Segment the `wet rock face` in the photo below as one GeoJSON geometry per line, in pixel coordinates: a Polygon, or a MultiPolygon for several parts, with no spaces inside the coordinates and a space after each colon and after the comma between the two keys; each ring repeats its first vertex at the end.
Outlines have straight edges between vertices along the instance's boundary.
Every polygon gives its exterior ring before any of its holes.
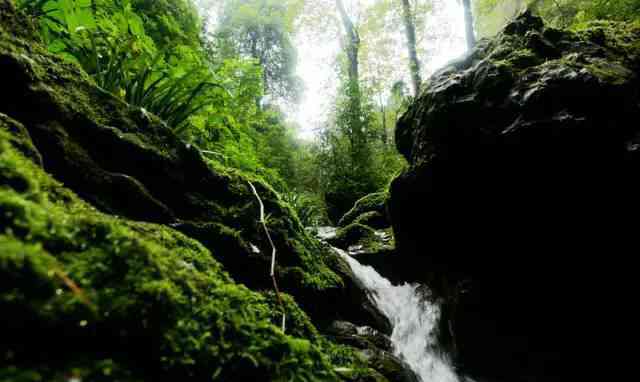
{"type": "Polygon", "coordinates": [[[388,379],[389,382],[418,382],[418,378],[405,361],[392,354],[392,344],[390,338],[376,330],[366,326],[357,326],[349,322],[341,321],[334,321],[326,332],[337,342],[345,344],[361,349],[361,356],[366,360],[368,365],[388,379]]]}
{"type": "Polygon", "coordinates": [[[637,215],[636,198],[640,189],[638,145],[640,44],[640,29],[631,25],[599,22],[574,32],[546,28],[541,20],[525,12],[494,39],[481,41],[472,53],[435,74],[417,100],[397,125],[397,145],[412,167],[393,182],[389,207],[398,251],[405,277],[425,281],[447,300],[442,333],[453,338],[451,344],[461,368],[481,377],[562,380],[570,369],[569,356],[583,351],[584,335],[595,322],[592,310],[594,299],[615,305],[626,299],[628,261],[623,247],[634,234],[625,217],[637,215]]]}

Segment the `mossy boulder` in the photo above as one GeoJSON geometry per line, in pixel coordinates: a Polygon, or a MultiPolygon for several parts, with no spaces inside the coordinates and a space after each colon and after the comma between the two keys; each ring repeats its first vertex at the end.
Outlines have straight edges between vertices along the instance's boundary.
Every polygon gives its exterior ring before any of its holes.
{"type": "Polygon", "coordinates": [[[392,344],[390,338],[370,327],[359,327],[348,322],[337,321],[332,324],[328,332],[332,339],[340,343],[346,344],[361,349],[360,354],[366,361],[368,366],[382,375],[390,382],[418,382],[418,378],[408,365],[396,356],[392,354],[392,344]]]}
{"type": "Polygon", "coordinates": [[[376,323],[367,310],[349,302],[357,287],[338,256],[307,234],[291,210],[266,182],[205,160],[198,149],[183,142],[158,118],[126,103],[97,87],[90,77],[77,66],[47,52],[36,40],[30,21],[16,13],[12,1],[0,0],[0,221],[0,309],[3,315],[0,378],[10,380],[40,380],[65,381],[74,376],[83,380],[338,380],[335,367],[366,369],[349,346],[340,349],[322,337],[315,325],[341,318],[376,323]],[[248,182],[254,185],[270,216],[267,225],[277,249],[277,273],[287,316],[287,335],[279,329],[281,310],[272,290],[269,268],[271,247],[258,220],[259,204],[248,182]]]}
{"type": "Polygon", "coordinates": [[[44,169],[71,190],[102,212],[133,220],[150,222],[174,228],[199,241],[212,251],[236,280],[253,289],[272,289],[269,273],[271,248],[259,220],[259,203],[249,184],[253,183],[270,217],[267,226],[277,248],[277,273],[283,290],[293,295],[316,322],[329,322],[337,318],[336,309],[330,309],[346,290],[345,282],[327,264],[336,264],[336,255],[307,234],[291,209],[268,184],[256,178],[206,160],[198,149],[182,141],[158,118],[139,108],[132,107],[94,85],[92,79],[77,66],[50,54],[35,41],[22,34],[10,32],[15,25],[23,25],[23,19],[11,12],[12,4],[3,0],[3,27],[0,39],[0,81],[4,85],[0,95],[0,112],[18,122],[30,136],[33,143],[32,155],[39,155],[44,169]]]}
{"type": "Polygon", "coordinates": [[[317,332],[290,297],[285,297],[291,333],[308,339],[287,336],[274,326],[274,313],[278,308],[273,299],[236,284],[203,245],[168,227],[152,223],[137,222],[101,213],[54,180],[32,159],[25,157],[20,148],[28,141],[28,135],[20,136],[21,145],[14,145],[17,122],[2,116],[0,120],[0,307],[3,313],[0,352],[4,366],[0,375],[7,379],[65,381],[70,374],[82,379],[105,380],[111,378],[130,381],[153,379],[207,380],[213,379],[284,380],[304,376],[332,380],[335,376],[318,343],[317,332]]]}
{"type": "Polygon", "coordinates": [[[373,228],[378,229],[386,228],[390,226],[390,222],[387,215],[386,206],[389,195],[387,192],[381,192],[368,195],[358,200],[354,205],[340,220],[338,224],[339,227],[345,227],[357,221],[358,223],[368,225],[373,228]]]}
{"type": "Polygon", "coordinates": [[[345,321],[336,321],[327,329],[327,334],[334,338],[337,342],[353,346],[360,349],[377,349],[387,351],[392,351],[392,344],[390,338],[386,335],[375,330],[375,329],[368,327],[360,327],[345,321]]]}
{"type": "Polygon", "coordinates": [[[571,380],[582,366],[571,361],[588,359],[592,348],[611,348],[602,337],[595,339],[584,335],[596,327],[628,332],[634,326],[618,321],[619,314],[593,315],[593,301],[607,301],[608,305],[623,309],[633,297],[633,267],[625,245],[637,233],[626,217],[639,214],[640,175],[640,24],[595,22],[570,31],[546,27],[541,19],[525,11],[494,38],[483,40],[466,56],[434,74],[397,125],[395,142],[411,166],[392,183],[389,208],[393,223],[398,259],[404,278],[426,282],[444,302],[441,334],[454,337],[453,352],[460,370],[479,380],[522,380],[555,381],[571,380]]]}
{"type": "Polygon", "coordinates": [[[377,211],[371,211],[360,214],[352,223],[364,225],[376,229],[384,229],[390,227],[390,223],[388,219],[385,214],[377,211]]]}
{"type": "Polygon", "coordinates": [[[363,354],[366,359],[368,364],[375,370],[386,377],[389,381],[398,382],[421,382],[421,381],[404,361],[389,352],[377,350],[364,350],[363,354]]]}
{"type": "Polygon", "coordinates": [[[330,239],[329,243],[340,248],[346,249],[349,245],[355,245],[359,243],[364,243],[370,240],[375,240],[375,230],[368,226],[356,223],[354,223],[338,230],[335,237],[330,239]]]}
{"type": "Polygon", "coordinates": [[[328,240],[328,242],[337,247],[348,251],[350,254],[359,256],[363,254],[371,254],[383,251],[388,251],[393,250],[394,243],[392,230],[389,228],[382,230],[376,230],[367,225],[355,222],[343,228],[338,229],[335,237],[328,240]]]}

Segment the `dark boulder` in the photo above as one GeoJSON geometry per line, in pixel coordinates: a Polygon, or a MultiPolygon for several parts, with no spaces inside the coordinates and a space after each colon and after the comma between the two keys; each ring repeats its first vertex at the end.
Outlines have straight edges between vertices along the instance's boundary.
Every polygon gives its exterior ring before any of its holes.
{"type": "MultiPolygon", "coordinates": [[[[331,309],[333,317],[343,321],[349,321],[361,326],[369,326],[385,334],[390,335],[392,331],[392,325],[388,318],[378,309],[370,295],[371,293],[357,277],[353,273],[347,262],[334,252],[333,263],[330,265],[342,279],[344,283],[344,294],[340,296],[334,296],[332,309],[322,305],[322,309],[331,309]]],[[[327,325],[332,325],[332,322],[328,322],[327,325]]]]}
{"type": "Polygon", "coordinates": [[[388,351],[392,351],[392,344],[390,338],[386,335],[370,327],[364,326],[358,326],[346,321],[334,321],[326,330],[327,334],[331,335],[337,342],[349,345],[361,349],[372,349],[376,348],[380,350],[388,351]]]}
{"type": "Polygon", "coordinates": [[[391,382],[421,382],[418,378],[406,363],[391,353],[373,349],[375,350],[364,350],[363,354],[366,359],[369,366],[383,375],[391,382]]]}
{"type": "MultiPolygon", "coordinates": [[[[640,27],[632,24],[597,22],[576,31],[563,31],[545,27],[541,20],[526,12],[511,23],[495,39],[479,41],[478,46],[467,56],[437,72],[397,125],[397,147],[410,163],[410,169],[393,181],[389,206],[403,277],[427,282],[446,302],[443,307],[443,335],[462,370],[488,380],[523,380],[554,381],[567,380],[577,367],[568,360],[578,357],[589,361],[588,349],[603,345],[601,339],[587,339],[595,327],[612,327],[628,303],[631,279],[627,245],[636,235],[629,219],[637,216],[640,187],[640,79],[640,27]],[[606,300],[606,313],[598,307],[606,300]]],[[[623,320],[614,325],[624,331],[623,320]]]]}

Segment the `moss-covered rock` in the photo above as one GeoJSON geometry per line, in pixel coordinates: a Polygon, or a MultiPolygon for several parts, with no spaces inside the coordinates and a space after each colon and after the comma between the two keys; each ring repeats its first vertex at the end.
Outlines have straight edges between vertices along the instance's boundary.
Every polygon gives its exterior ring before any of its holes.
{"type": "Polygon", "coordinates": [[[355,219],[352,223],[364,225],[376,229],[384,229],[390,227],[390,223],[388,219],[385,214],[377,211],[370,211],[362,214],[355,219]]]}
{"type": "Polygon", "coordinates": [[[328,240],[332,245],[350,252],[352,255],[369,254],[384,251],[393,250],[394,243],[392,230],[389,228],[382,230],[376,230],[367,225],[356,222],[338,230],[335,237],[328,240]]]}
{"type": "Polygon", "coordinates": [[[340,220],[338,224],[341,227],[345,227],[359,220],[363,225],[367,221],[372,228],[380,229],[389,227],[390,223],[387,216],[386,205],[389,195],[387,192],[381,192],[368,195],[358,200],[352,208],[340,220]],[[370,214],[367,216],[362,216],[365,214],[370,214]],[[371,213],[377,213],[372,215],[371,213]]]}
{"type": "Polygon", "coordinates": [[[346,249],[347,246],[366,242],[370,240],[375,240],[375,230],[372,228],[358,223],[354,223],[338,230],[335,237],[329,240],[330,243],[335,246],[346,249]]]}
{"type": "Polygon", "coordinates": [[[68,373],[78,373],[83,379],[98,373],[119,373],[113,363],[123,366],[127,380],[154,378],[191,378],[195,380],[239,378],[285,380],[305,376],[331,380],[334,376],[330,366],[319,349],[309,341],[317,340],[317,333],[306,317],[289,297],[285,297],[292,333],[310,340],[302,340],[286,336],[272,324],[274,308],[272,300],[233,282],[205,247],[170,228],[151,223],[135,222],[103,214],[87,204],[46,174],[36,163],[24,157],[13,144],[6,125],[0,121],[0,212],[0,306],[3,312],[2,349],[3,364],[14,365],[2,373],[33,368],[31,373],[47,380],[63,380],[68,373]]]}
{"type": "Polygon", "coordinates": [[[267,184],[258,179],[208,162],[195,147],[183,143],[160,119],[101,90],[79,67],[50,54],[34,39],[30,21],[17,14],[10,0],[0,0],[0,151],[0,307],[3,317],[0,349],[1,379],[67,381],[72,375],[85,380],[338,380],[334,367],[368,369],[355,358],[353,348],[338,346],[320,336],[314,324],[354,317],[375,322],[363,308],[348,306],[356,287],[336,255],[307,234],[291,210],[267,184]],[[288,324],[287,336],[279,329],[281,310],[268,275],[271,247],[259,221],[259,203],[248,182],[253,182],[269,216],[267,224],[277,249],[277,272],[288,324]]]}
{"type": "Polygon", "coordinates": [[[4,84],[0,96],[0,112],[29,134],[33,142],[33,148],[23,147],[23,151],[37,152],[46,171],[100,211],[125,218],[170,226],[203,243],[238,281],[254,289],[272,289],[269,271],[271,248],[259,220],[259,204],[249,185],[249,180],[254,184],[269,216],[268,227],[277,248],[277,273],[283,290],[293,295],[316,322],[328,322],[336,318],[336,312],[329,308],[346,290],[345,282],[326,264],[334,262],[334,254],[308,235],[288,205],[284,203],[269,185],[254,177],[208,162],[195,147],[185,144],[159,119],[139,108],[132,107],[95,86],[90,78],[76,66],[48,53],[45,49],[23,35],[11,33],[10,28],[21,23],[15,14],[10,18],[10,2],[3,0],[3,28],[0,38],[0,81],[4,84]]]}

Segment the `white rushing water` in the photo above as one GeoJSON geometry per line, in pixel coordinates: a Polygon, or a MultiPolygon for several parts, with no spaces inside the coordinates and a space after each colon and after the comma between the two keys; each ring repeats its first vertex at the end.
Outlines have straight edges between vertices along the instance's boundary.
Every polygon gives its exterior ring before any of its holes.
{"type": "Polygon", "coordinates": [[[356,276],[365,286],[369,290],[376,305],[389,319],[394,327],[391,338],[394,349],[394,353],[405,361],[423,382],[458,382],[459,380],[445,355],[437,349],[436,328],[440,314],[439,307],[422,297],[416,284],[406,284],[395,286],[388,280],[383,277],[372,267],[363,265],[340,249],[335,249],[348,263],[356,276]]]}

